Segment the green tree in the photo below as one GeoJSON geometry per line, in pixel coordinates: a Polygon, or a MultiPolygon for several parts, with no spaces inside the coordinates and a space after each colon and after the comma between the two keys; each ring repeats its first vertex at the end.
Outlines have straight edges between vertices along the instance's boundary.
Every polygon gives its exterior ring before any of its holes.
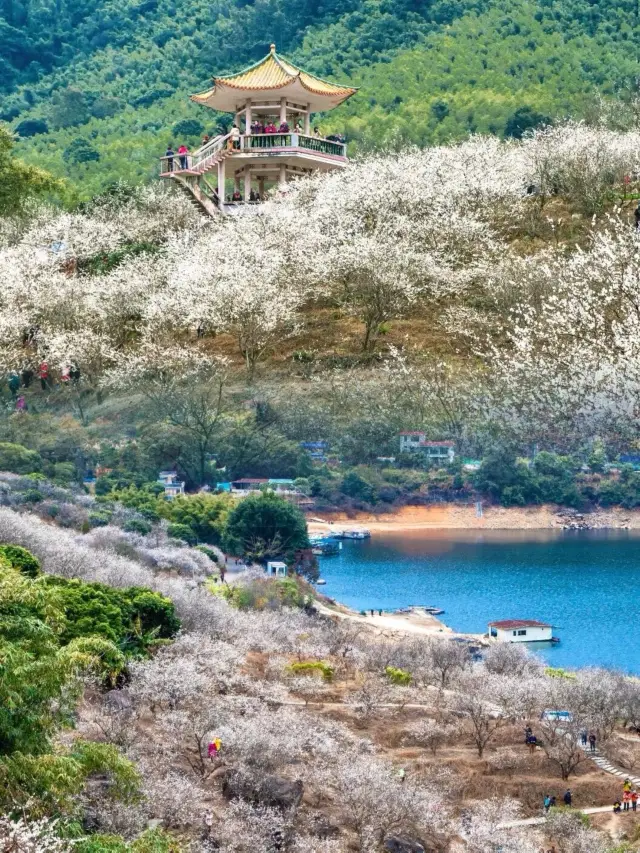
{"type": "Polygon", "coordinates": [[[28,550],[20,546],[9,544],[0,545],[0,556],[6,559],[13,568],[19,571],[24,575],[32,579],[37,577],[41,573],[40,561],[28,550]]]}
{"type": "Polygon", "coordinates": [[[57,128],[64,128],[77,126],[85,123],[89,117],[89,110],[83,92],[77,89],[68,87],[63,89],[59,89],[54,95],[52,101],[52,105],[50,114],[53,125],[57,128]]]}
{"type": "Polygon", "coordinates": [[[0,216],[4,216],[19,213],[28,199],[33,196],[63,188],[61,182],[40,168],[26,164],[12,156],[12,150],[14,142],[12,133],[0,123],[0,216]]]}
{"type": "Polygon", "coordinates": [[[541,126],[550,124],[551,120],[549,116],[544,115],[529,106],[521,106],[507,119],[505,126],[504,135],[511,138],[521,139],[526,132],[541,126]]]}
{"type": "Polygon", "coordinates": [[[223,548],[231,554],[247,556],[251,559],[261,561],[273,557],[293,558],[295,552],[309,547],[305,517],[298,508],[271,492],[267,492],[259,495],[252,495],[240,501],[229,516],[223,540],[223,548]]]}
{"type": "Polygon", "coordinates": [[[71,165],[75,165],[93,161],[97,161],[101,158],[99,152],[84,138],[78,137],[72,141],[68,147],[63,151],[63,160],[71,165]]]}
{"type": "Polygon", "coordinates": [[[39,471],[42,466],[42,460],[39,454],[20,445],[8,442],[0,442],[0,470],[20,474],[26,474],[39,471]]]}

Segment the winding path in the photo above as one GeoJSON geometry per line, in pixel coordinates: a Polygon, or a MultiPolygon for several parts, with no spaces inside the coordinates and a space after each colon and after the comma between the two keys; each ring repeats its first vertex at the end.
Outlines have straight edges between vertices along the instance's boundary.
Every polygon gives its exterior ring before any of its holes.
{"type": "MultiPolygon", "coordinates": [[[[588,758],[592,760],[600,769],[609,774],[624,779],[628,778],[630,782],[640,788],[640,777],[631,776],[627,771],[622,770],[614,765],[598,750],[592,751],[589,746],[585,747],[580,743],[579,745],[588,758]]],[[[546,818],[543,816],[501,823],[497,827],[501,829],[507,829],[521,827],[541,825],[545,822],[546,818]]],[[[582,813],[586,815],[610,812],[613,813],[613,805],[596,807],[589,807],[578,810],[582,813]]]]}

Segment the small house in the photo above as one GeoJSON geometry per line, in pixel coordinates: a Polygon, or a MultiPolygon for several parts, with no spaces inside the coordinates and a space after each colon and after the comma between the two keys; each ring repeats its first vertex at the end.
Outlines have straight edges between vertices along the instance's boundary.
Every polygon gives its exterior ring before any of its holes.
{"type": "Polygon", "coordinates": [[[489,639],[505,642],[537,642],[552,641],[552,625],[534,620],[503,620],[488,623],[489,639]]]}
{"type": "Polygon", "coordinates": [[[427,439],[425,432],[419,431],[400,432],[399,436],[401,453],[412,453],[419,452],[425,455],[429,460],[436,461],[440,461],[450,464],[455,459],[455,444],[452,440],[435,441],[427,439]]]}
{"type": "Polygon", "coordinates": [[[265,573],[270,577],[287,577],[287,566],[285,562],[281,561],[268,561],[265,569],[265,573]]]}
{"type": "Polygon", "coordinates": [[[269,483],[267,478],[242,478],[231,482],[231,490],[234,492],[249,492],[258,491],[269,483]]]}
{"type": "Polygon", "coordinates": [[[169,499],[173,499],[179,495],[185,494],[185,482],[178,480],[178,476],[175,471],[161,471],[158,476],[158,482],[163,485],[165,497],[169,499]]]}

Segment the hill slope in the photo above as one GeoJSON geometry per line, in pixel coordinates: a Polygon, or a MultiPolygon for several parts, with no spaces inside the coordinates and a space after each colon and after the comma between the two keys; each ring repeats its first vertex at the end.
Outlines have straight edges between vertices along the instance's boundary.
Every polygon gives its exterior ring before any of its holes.
{"type": "Polygon", "coordinates": [[[213,72],[237,69],[265,54],[272,39],[282,51],[320,75],[362,86],[359,95],[324,123],[324,129],[345,128],[357,147],[408,141],[422,144],[476,131],[503,132],[518,108],[531,107],[536,117],[584,113],[596,90],[613,96],[640,75],[640,34],[638,5],[627,0],[621,3],[572,0],[568,2],[484,0],[438,0],[429,4],[415,0],[330,0],[322,4],[289,0],[219,0],[215,2],[159,0],[109,2],[60,0],[58,11],[38,0],[24,4],[0,1],[0,78],[8,96],[3,98],[0,116],[26,137],[20,146],[22,156],[74,181],[85,197],[120,176],[132,181],[149,180],[155,173],[154,159],[173,136],[175,123],[188,118],[196,123],[175,133],[193,144],[201,132],[213,130],[223,117],[189,103],[187,94],[204,86],[213,72]]]}

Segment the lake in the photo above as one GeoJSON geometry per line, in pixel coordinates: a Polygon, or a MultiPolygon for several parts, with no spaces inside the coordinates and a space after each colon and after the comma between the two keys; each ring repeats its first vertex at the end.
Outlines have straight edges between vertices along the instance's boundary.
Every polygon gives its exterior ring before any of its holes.
{"type": "Polygon", "coordinates": [[[357,610],[373,608],[394,609],[410,605],[433,605],[446,610],[441,620],[458,632],[486,633],[488,621],[516,618],[535,619],[553,624],[561,643],[534,649],[552,665],[572,667],[600,665],[640,674],[640,647],[635,645],[640,625],[640,531],[489,531],[425,530],[375,534],[368,541],[345,541],[340,556],[320,558],[321,574],[327,583],[320,591],[357,610]]]}

